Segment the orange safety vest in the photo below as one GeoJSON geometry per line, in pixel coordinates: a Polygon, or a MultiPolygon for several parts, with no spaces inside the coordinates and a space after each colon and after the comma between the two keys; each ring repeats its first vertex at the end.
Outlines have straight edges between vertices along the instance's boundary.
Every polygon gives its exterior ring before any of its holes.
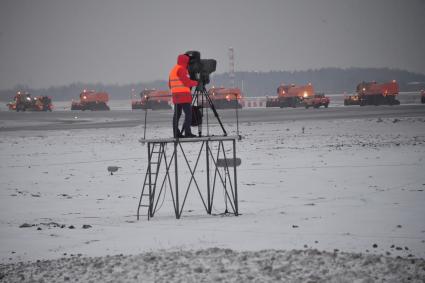
{"type": "Polygon", "coordinates": [[[172,94],[179,93],[189,93],[190,95],[191,91],[190,88],[184,85],[183,81],[181,81],[177,74],[178,70],[183,67],[182,66],[176,65],[170,73],[169,80],[171,91],[172,94]]]}

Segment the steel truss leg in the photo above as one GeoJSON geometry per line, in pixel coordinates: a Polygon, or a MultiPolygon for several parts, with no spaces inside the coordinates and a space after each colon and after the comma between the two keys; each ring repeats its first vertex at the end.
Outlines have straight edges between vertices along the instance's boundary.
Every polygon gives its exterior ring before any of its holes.
{"type": "Polygon", "coordinates": [[[174,142],[174,154],[175,172],[175,214],[177,219],[181,218],[180,217],[179,200],[179,195],[178,176],[178,163],[177,150],[177,146],[178,142],[174,142]]]}
{"type": "MultiPolygon", "coordinates": [[[[223,141],[220,141],[219,143],[216,160],[211,150],[209,152],[210,155],[215,167],[213,186],[212,195],[212,200],[213,202],[217,176],[218,176],[223,187],[224,188],[225,196],[229,201],[232,208],[234,214],[238,216],[237,201],[237,187],[232,185],[235,183],[235,178],[232,183],[232,179],[230,175],[229,167],[232,166],[228,164],[223,141]],[[217,161],[220,156],[220,149],[222,149],[223,155],[225,161],[224,172],[225,176],[222,176],[219,170],[219,166],[217,165],[217,161]],[[229,178],[230,194],[226,185],[223,177],[229,178]]],[[[233,147],[234,154],[233,152],[233,163],[234,169],[236,172],[235,162],[236,164],[236,157],[235,152],[233,147]]]]}
{"type": "Polygon", "coordinates": [[[209,170],[210,172],[209,163],[209,156],[208,151],[210,150],[208,141],[206,141],[206,148],[205,152],[206,156],[206,170],[207,186],[208,204],[207,213],[210,214],[211,214],[212,210],[212,198],[210,190],[210,177],[209,170]]]}
{"type": "Polygon", "coordinates": [[[196,182],[195,173],[197,168],[204,144],[203,142],[202,145],[199,151],[197,159],[193,169],[193,171],[191,167],[181,144],[180,145],[180,149],[181,147],[182,154],[186,162],[188,168],[191,174],[191,179],[190,179],[186,190],[184,199],[182,204],[181,211],[182,212],[184,205],[186,201],[187,197],[192,181],[194,182],[198,192],[203,204],[208,213],[208,209],[206,205],[197,181],[196,182]]]}
{"type": "MultiPolygon", "coordinates": [[[[149,200],[148,217],[153,217],[158,208],[159,200],[163,193],[165,194],[164,187],[168,181],[172,198],[176,219],[180,219],[192,184],[194,183],[207,213],[212,214],[216,185],[221,183],[223,187],[225,195],[225,202],[229,202],[234,215],[239,215],[238,206],[237,176],[236,163],[236,140],[231,140],[232,157],[228,160],[223,140],[219,140],[216,147],[212,140],[208,140],[202,141],[195,163],[191,166],[182,144],[178,139],[173,142],[173,153],[168,161],[165,148],[167,143],[158,142],[148,143],[148,165],[147,172],[144,183],[148,184],[149,194],[149,200]],[[203,152],[205,145],[206,187],[207,198],[204,200],[205,194],[202,193],[195,175],[201,157],[203,152]],[[179,175],[179,160],[178,156],[179,148],[190,174],[190,179],[185,190],[180,191],[185,194],[180,196],[179,175]],[[152,176],[152,167],[155,162],[151,160],[157,151],[160,152],[156,167],[156,176],[152,176]],[[161,178],[158,179],[160,167],[159,164],[164,159],[165,165],[165,175],[161,174],[161,178]],[[170,169],[174,162],[174,187],[173,184],[170,169]],[[155,193],[156,187],[158,180],[162,182],[158,194],[155,193]],[[224,172],[219,171],[220,167],[224,167],[224,172]],[[230,170],[233,165],[233,177],[230,170]],[[155,151],[156,146],[160,149],[155,151]],[[217,152],[212,153],[216,148],[217,152]],[[214,175],[211,175],[213,169],[214,175]]],[[[139,211],[141,203],[140,198],[137,215],[139,218],[139,211]]]]}

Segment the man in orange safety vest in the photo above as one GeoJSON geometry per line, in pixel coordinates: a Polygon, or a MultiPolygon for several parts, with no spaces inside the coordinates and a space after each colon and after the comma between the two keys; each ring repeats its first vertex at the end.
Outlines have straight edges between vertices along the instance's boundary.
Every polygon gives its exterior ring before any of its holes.
{"type": "Polygon", "coordinates": [[[189,58],[187,55],[182,54],[177,57],[177,64],[174,66],[169,75],[169,88],[170,88],[174,105],[173,128],[174,138],[191,137],[195,137],[191,131],[192,109],[191,103],[192,103],[191,87],[194,87],[198,85],[198,82],[190,79],[187,68],[188,68],[189,58]],[[182,109],[185,114],[185,119],[183,125],[184,137],[181,133],[178,126],[179,122],[182,113],[182,109]]]}

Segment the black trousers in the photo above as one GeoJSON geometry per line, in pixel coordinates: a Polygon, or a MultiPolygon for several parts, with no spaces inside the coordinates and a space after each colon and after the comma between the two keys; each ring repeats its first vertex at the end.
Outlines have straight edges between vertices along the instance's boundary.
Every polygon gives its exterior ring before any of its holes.
{"type": "Polygon", "coordinates": [[[181,104],[175,104],[174,107],[173,125],[173,129],[174,137],[178,137],[180,133],[178,126],[180,117],[181,117],[182,111],[183,109],[185,116],[184,122],[182,128],[186,136],[191,134],[192,109],[191,103],[183,103],[181,104]]]}

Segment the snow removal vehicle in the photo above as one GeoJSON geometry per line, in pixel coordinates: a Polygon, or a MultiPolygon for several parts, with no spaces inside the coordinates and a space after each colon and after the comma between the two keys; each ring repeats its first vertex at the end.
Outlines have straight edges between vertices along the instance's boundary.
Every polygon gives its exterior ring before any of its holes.
{"type": "Polygon", "coordinates": [[[218,109],[229,109],[242,108],[242,93],[240,89],[238,88],[226,88],[222,87],[218,88],[213,87],[208,90],[208,92],[209,96],[214,104],[215,108],[218,109]]]}
{"type": "Polygon", "coordinates": [[[425,90],[422,90],[421,93],[421,103],[423,103],[424,105],[425,101],[425,90]]]}
{"type": "Polygon", "coordinates": [[[358,95],[356,94],[352,94],[354,95],[349,95],[344,97],[344,104],[345,106],[354,105],[360,105],[360,100],[358,95]]]}
{"type": "Polygon", "coordinates": [[[281,84],[277,89],[277,97],[266,98],[266,107],[279,107],[281,108],[286,107],[290,107],[305,106],[304,99],[306,99],[314,96],[314,89],[311,83],[305,85],[294,85],[296,84],[287,85],[281,84]]]}
{"type": "Polygon", "coordinates": [[[306,109],[307,108],[308,110],[309,107],[318,108],[321,106],[323,106],[327,109],[330,102],[330,98],[325,96],[325,94],[323,93],[317,93],[310,97],[304,98],[303,101],[306,109]]]}
{"type": "Polygon", "coordinates": [[[167,90],[144,89],[140,94],[141,100],[132,101],[132,109],[145,109],[160,110],[171,109],[171,93],[167,90]]]}
{"type": "Polygon", "coordinates": [[[52,111],[53,106],[52,105],[52,101],[50,97],[46,96],[41,96],[31,97],[30,93],[18,91],[14,98],[14,100],[7,104],[9,110],[20,112],[18,111],[52,111]]]}
{"type": "Polygon", "coordinates": [[[399,85],[394,79],[393,81],[384,83],[378,83],[374,81],[370,82],[363,82],[358,84],[356,88],[356,92],[358,96],[359,100],[359,106],[370,105],[399,105],[400,101],[395,98],[399,92],[399,85]]]}
{"type": "Polygon", "coordinates": [[[80,100],[78,101],[72,101],[71,108],[71,110],[83,110],[81,111],[89,110],[93,111],[104,110],[110,110],[109,105],[108,107],[107,103],[109,100],[109,94],[105,92],[97,92],[93,90],[82,90],[84,91],[80,93],[80,100]]]}

